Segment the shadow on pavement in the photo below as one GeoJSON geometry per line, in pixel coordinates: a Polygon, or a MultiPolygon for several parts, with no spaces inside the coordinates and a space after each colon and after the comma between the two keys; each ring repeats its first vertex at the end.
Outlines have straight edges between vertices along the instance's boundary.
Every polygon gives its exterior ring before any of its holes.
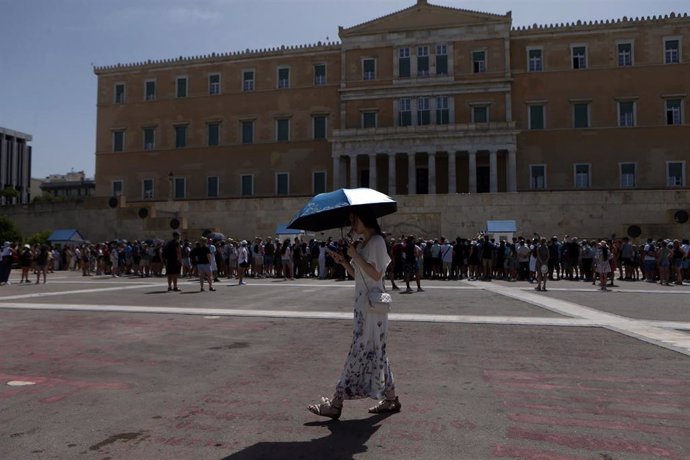
{"type": "Polygon", "coordinates": [[[366,443],[376,432],[381,426],[376,424],[393,414],[379,414],[363,419],[340,421],[323,421],[306,423],[305,427],[316,427],[325,426],[331,431],[330,435],[309,441],[289,442],[261,442],[248,447],[241,451],[223,458],[223,460],[275,459],[352,459],[354,455],[368,451],[366,443]]]}

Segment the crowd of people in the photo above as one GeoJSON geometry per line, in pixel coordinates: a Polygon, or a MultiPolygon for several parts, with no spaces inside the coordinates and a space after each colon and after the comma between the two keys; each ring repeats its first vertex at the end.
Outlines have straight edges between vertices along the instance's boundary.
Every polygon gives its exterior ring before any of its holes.
{"type": "MultiPolygon", "coordinates": [[[[473,238],[421,238],[411,235],[385,238],[391,261],[386,274],[393,290],[399,289],[396,281],[405,283],[404,293],[414,292],[409,283],[416,283],[416,292],[423,292],[420,280],[499,280],[536,282],[536,290],[545,290],[548,280],[562,280],[598,282],[604,291],[616,279],[630,281],[642,280],[668,285],[690,280],[690,245],[688,240],[650,239],[643,243],[634,242],[627,238],[602,240],[579,239],[571,236],[546,238],[538,236],[495,240],[488,235],[480,234],[473,238]]],[[[73,245],[53,248],[46,244],[20,246],[6,241],[3,246],[0,268],[0,285],[7,283],[13,265],[22,271],[20,283],[31,283],[30,274],[46,282],[46,274],[56,270],[80,271],[84,277],[92,275],[154,277],[168,276],[170,290],[177,290],[176,277],[200,278],[202,290],[205,280],[213,291],[212,283],[224,278],[237,280],[243,286],[249,278],[310,278],[344,280],[349,276],[329,253],[347,254],[348,238],[308,238],[301,236],[282,239],[271,237],[246,240],[201,238],[195,241],[182,238],[176,231],[171,240],[113,241],[108,243],[73,245]]]]}

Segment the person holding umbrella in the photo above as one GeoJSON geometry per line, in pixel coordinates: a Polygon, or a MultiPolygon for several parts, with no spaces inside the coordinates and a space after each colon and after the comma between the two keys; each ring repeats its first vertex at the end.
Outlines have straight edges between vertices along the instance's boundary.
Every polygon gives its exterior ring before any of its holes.
{"type": "Polygon", "coordinates": [[[383,278],[391,260],[375,214],[366,207],[352,207],[350,215],[351,232],[363,236],[363,241],[356,245],[349,244],[347,251],[350,261],[340,253],[329,250],[329,255],[349,273],[355,280],[354,325],[352,344],[332,399],[322,397],[322,403],[309,405],[308,410],[317,415],[335,419],[340,417],[344,400],[369,398],[380,399],[379,403],[369,409],[369,413],[384,413],[399,412],[402,406],[395,392],[395,384],[387,354],[388,312],[376,312],[370,307],[367,293],[371,286],[383,289],[383,278]]]}

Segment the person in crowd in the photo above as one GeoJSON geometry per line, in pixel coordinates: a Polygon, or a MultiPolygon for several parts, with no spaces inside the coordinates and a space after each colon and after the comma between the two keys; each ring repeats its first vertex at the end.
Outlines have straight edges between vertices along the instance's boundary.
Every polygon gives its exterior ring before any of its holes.
{"type": "Polygon", "coordinates": [[[205,238],[201,238],[196,246],[192,251],[192,257],[196,262],[200,284],[200,292],[204,292],[204,280],[208,281],[209,291],[216,291],[213,287],[213,276],[211,266],[212,257],[211,255],[211,251],[208,246],[208,240],[205,238]]]}
{"type": "Polygon", "coordinates": [[[536,248],[536,266],[537,286],[535,289],[538,291],[547,291],[546,286],[549,268],[548,264],[550,255],[548,245],[547,247],[546,238],[540,238],[536,248]]]}
{"type": "Polygon", "coordinates": [[[244,280],[247,268],[250,266],[248,244],[246,240],[242,240],[239,247],[237,252],[238,270],[238,285],[246,285],[246,282],[244,280]]]}
{"type": "Polygon", "coordinates": [[[47,274],[49,262],[50,251],[48,245],[42,244],[39,248],[35,258],[36,262],[37,274],[36,284],[38,284],[40,280],[41,274],[43,275],[43,284],[47,283],[47,274]]]}
{"type": "Polygon", "coordinates": [[[293,252],[290,243],[290,239],[285,239],[282,246],[280,250],[283,275],[284,279],[288,279],[293,280],[293,252]]]}
{"type": "Polygon", "coordinates": [[[600,283],[600,289],[603,291],[607,291],[607,284],[608,276],[611,271],[610,259],[613,257],[606,241],[602,240],[597,246],[594,262],[596,263],[596,271],[599,277],[600,283]]]}
{"type": "Polygon", "coordinates": [[[344,400],[371,398],[379,400],[379,403],[369,409],[369,413],[377,414],[399,412],[402,407],[395,390],[395,383],[387,353],[388,313],[370,309],[367,293],[374,285],[383,288],[383,279],[390,259],[386,245],[376,218],[365,212],[360,212],[351,215],[352,231],[362,236],[364,240],[358,244],[349,244],[347,252],[348,259],[338,252],[331,252],[332,258],[355,278],[354,328],[352,342],[343,371],[338,382],[332,399],[323,398],[320,403],[309,405],[308,410],[316,415],[337,419],[341,416],[344,400]]]}
{"type": "Polygon", "coordinates": [[[403,248],[404,270],[406,287],[406,291],[404,293],[408,294],[413,292],[410,286],[410,281],[414,279],[417,285],[417,292],[425,292],[422,288],[419,273],[419,258],[421,257],[422,251],[420,247],[416,244],[415,235],[409,235],[406,240],[404,250],[403,248]]]}
{"type": "Polygon", "coordinates": [[[671,251],[667,243],[668,242],[664,240],[659,243],[658,258],[659,281],[661,285],[669,285],[670,272],[671,262],[671,251]]]}
{"type": "Polygon", "coordinates": [[[182,253],[180,243],[180,232],[174,231],[172,235],[172,239],[167,242],[164,247],[162,253],[165,266],[166,275],[167,279],[168,291],[174,291],[179,292],[178,283],[178,278],[180,274],[182,265],[182,253]]]}
{"type": "Polygon", "coordinates": [[[19,256],[19,259],[21,271],[21,276],[20,283],[31,283],[29,276],[29,272],[31,267],[33,263],[34,255],[30,245],[29,244],[25,244],[19,256]]]}

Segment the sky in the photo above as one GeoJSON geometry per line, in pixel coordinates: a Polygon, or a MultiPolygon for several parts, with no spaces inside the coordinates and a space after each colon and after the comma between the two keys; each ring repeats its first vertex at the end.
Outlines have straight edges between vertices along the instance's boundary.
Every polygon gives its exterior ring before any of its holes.
{"type": "MultiPolygon", "coordinates": [[[[97,80],[92,67],[140,61],[290,45],[309,44],[321,41],[338,41],[338,26],[350,27],[411,6],[416,0],[68,0],[0,0],[0,126],[33,135],[32,178],[83,170],[89,178],[95,173],[95,145],[97,80]]],[[[595,20],[690,12],[689,0],[429,0],[432,4],[500,14],[512,11],[513,26],[595,20]]]]}

